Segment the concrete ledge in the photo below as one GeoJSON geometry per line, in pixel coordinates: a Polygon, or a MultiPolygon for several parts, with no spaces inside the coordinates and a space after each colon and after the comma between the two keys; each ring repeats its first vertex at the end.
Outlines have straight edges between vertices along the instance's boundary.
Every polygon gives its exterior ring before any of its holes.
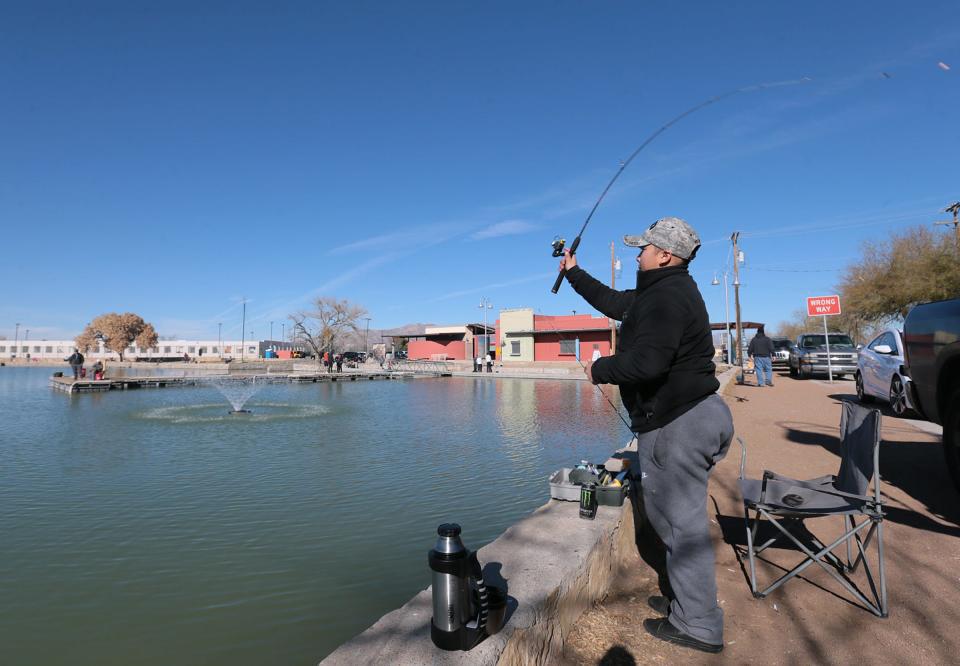
{"type": "MultiPolygon", "coordinates": [[[[600,507],[594,521],[580,520],[578,503],[552,500],[510,527],[496,540],[478,551],[485,578],[494,582],[505,581],[509,598],[504,629],[468,652],[445,652],[435,647],[430,638],[430,624],[432,616],[431,589],[427,588],[402,607],[386,615],[360,635],[342,645],[322,662],[325,666],[352,665],[360,663],[393,664],[551,664],[559,661],[564,639],[581,613],[606,594],[626,554],[635,553],[632,503],[628,500],[622,507],[600,507]]],[[[424,557],[424,576],[428,575],[425,546],[424,557]]],[[[469,526],[465,527],[468,548],[469,526]]]]}
{"type": "MultiPolygon", "coordinates": [[[[599,507],[595,521],[580,520],[578,503],[552,500],[506,530],[500,537],[478,551],[485,579],[493,583],[507,582],[508,604],[504,629],[468,652],[445,652],[434,646],[429,635],[432,616],[431,591],[429,587],[400,608],[387,614],[364,632],[339,647],[320,663],[327,666],[351,666],[359,663],[505,665],[537,666],[560,663],[564,640],[581,614],[608,593],[620,569],[636,561],[635,503],[628,497],[622,507],[599,507]]],[[[607,469],[619,470],[619,458],[629,458],[637,466],[636,442],[632,439],[625,448],[619,449],[607,463],[607,469]]],[[[718,375],[721,393],[739,369],[733,367],[718,375]]],[[[424,577],[429,576],[424,547],[424,577]]],[[[469,544],[469,526],[465,526],[467,548],[469,544]]]]}

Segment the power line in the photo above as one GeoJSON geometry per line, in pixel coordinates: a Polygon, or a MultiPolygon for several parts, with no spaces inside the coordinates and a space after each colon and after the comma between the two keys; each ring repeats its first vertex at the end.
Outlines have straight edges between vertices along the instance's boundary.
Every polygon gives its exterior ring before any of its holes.
{"type": "Polygon", "coordinates": [[[836,271],[843,270],[843,268],[813,269],[777,269],[767,268],[745,267],[745,270],[752,271],[777,272],[800,273],[834,272],[836,271]]]}

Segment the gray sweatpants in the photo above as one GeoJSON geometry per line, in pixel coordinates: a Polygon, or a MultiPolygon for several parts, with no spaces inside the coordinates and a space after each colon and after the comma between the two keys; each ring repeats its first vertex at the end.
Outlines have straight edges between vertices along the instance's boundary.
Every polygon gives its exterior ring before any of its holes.
{"type": "Polygon", "coordinates": [[[708,476],[714,465],[726,455],[734,433],[731,413],[719,395],[714,394],[660,429],[637,434],[643,501],[647,518],[665,546],[666,570],[674,596],[670,605],[669,620],[675,627],[700,640],[714,644],[723,644],[723,612],[717,602],[715,558],[710,536],[706,505],[708,476]]]}

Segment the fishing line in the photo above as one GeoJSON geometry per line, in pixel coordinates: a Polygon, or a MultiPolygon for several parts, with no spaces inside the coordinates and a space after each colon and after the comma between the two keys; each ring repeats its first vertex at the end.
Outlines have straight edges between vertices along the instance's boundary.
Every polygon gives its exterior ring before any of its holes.
{"type": "MultiPolygon", "coordinates": [[[[612,401],[598,384],[593,384],[620,419],[631,433],[632,437],[634,434],[630,424],[623,416],[620,410],[612,401]]],[[[559,341],[564,341],[562,334],[545,319],[545,315],[541,312],[541,317],[544,317],[543,322],[550,326],[551,331],[558,336],[559,341]]],[[[586,371],[586,367],[577,354],[575,358],[582,370],[586,371]]]]}
{"type": "MultiPolygon", "coordinates": [[[[588,214],[580,231],[569,248],[570,255],[574,255],[583,235],[595,212],[613,185],[631,162],[655,139],[661,134],[679,121],[696,112],[723,100],[739,94],[779,87],[795,85],[812,81],[808,76],[799,79],[757,84],[736,89],[717,95],[697,104],[678,115],[652,133],[621,165],[604,189],[588,214]]],[[[552,289],[552,293],[557,293],[561,285],[566,272],[565,268],[560,272],[552,289]]],[[[562,256],[563,241],[558,241],[554,246],[554,256],[562,256]]]]}

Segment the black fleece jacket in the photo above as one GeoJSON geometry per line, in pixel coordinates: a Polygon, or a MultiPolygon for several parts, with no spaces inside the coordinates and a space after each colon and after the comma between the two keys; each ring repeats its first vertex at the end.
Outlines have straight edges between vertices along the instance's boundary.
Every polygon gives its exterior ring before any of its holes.
{"type": "Polygon", "coordinates": [[[615,355],[598,359],[591,368],[594,382],[619,385],[623,402],[630,414],[634,432],[646,432],[664,426],[715,392],[720,387],[715,375],[713,340],[706,308],[697,286],[684,265],[638,272],[636,289],[621,291],[611,289],[577,266],[568,270],[566,276],[573,288],[594,308],[605,315],[622,322],[615,355]]]}

